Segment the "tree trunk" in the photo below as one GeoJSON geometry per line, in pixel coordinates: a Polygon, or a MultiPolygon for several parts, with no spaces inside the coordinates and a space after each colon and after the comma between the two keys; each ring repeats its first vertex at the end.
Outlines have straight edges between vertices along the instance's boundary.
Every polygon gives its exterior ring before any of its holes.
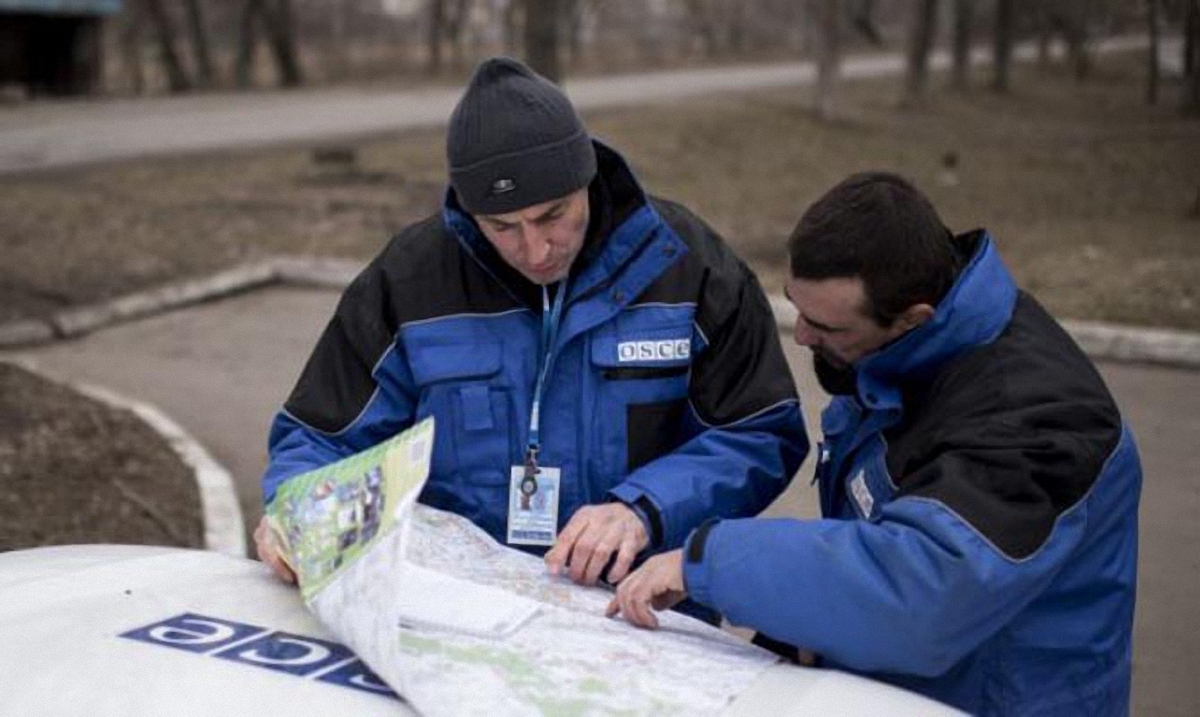
{"type": "Polygon", "coordinates": [[[838,0],[820,0],[819,11],[819,23],[821,28],[820,43],[817,62],[816,105],[817,116],[824,120],[832,120],[834,113],[834,89],[839,61],[839,5],[838,0]]]}
{"type": "Polygon", "coordinates": [[[850,15],[852,27],[871,44],[877,47],[882,47],[884,43],[875,23],[874,14],[875,4],[874,0],[859,0],[850,15]]]}
{"type": "Polygon", "coordinates": [[[728,20],[728,28],[726,49],[735,56],[741,56],[747,49],[747,32],[746,3],[736,1],[732,6],[728,20]]]}
{"type": "Polygon", "coordinates": [[[1187,0],[1184,28],[1185,35],[1184,50],[1185,48],[1184,67],[1185,73],[1183,111],[1187,114],[1200,114],[1200,0],[1187,0]]]}
{"type": "Polygon", "coordinates": [[[954,26],[952,52],[951,85],[955,90],[964,91],[968,89],[969,83],[971,40],[971,27],[973,16],[973,0],[954,0],[954,26]]]}
{"type": "Polygon", "coordinates": [[[173,93],[184,92],[191,88],[191,84],[181,63],[177,52],[175,48],[173,28],[161,0],[144,0],[146,10],[154,27],[160,51],[160,58],[167,76],[169,89],[173,93]]]}
{"type": "Polygon", "coordinates": [[[992,86],[995,92],[1007,92],[1009,88],[1009,74],[1012,51],[1014,10],[1015,0],[997,0],[994,30],[994,74],[992,86]]]}
{"type": "Polygon", "coordinates": [[[349,29],[350,11],[349,4],[352,0],[330,0],[326,8],[328,27],[327,46],[324,53],[324,61],[326,65],[326,77],[332,79],[341,79],[348,75],[351,62],[349,54],[349,29]]]}
{"type": "Polygon", "coordinates": [[[1067,26],[1067,35],[1069,51],[1074,68],[1074,73],[1077,80],[1082,81],[1086,79],[1090,71],[1091,61],[1089,32],[1090,8],[1091,0],[1072,0],[1069,10],[1070,16],[1067,26]]]}
{"type": "Polygon", "coordinates": [[[704,56],[711,59],[717,57],[720,52],[720,44],[718,38],[718,34],[712,14],[708,5],[704,0],[687,0],[685,5],[691,18],[693,31],[699,36],[703,48],[704,56]]]}
{"type": "Polygon", "coordinates": [[[1154,106],[1158,100],[1159,78],[1159,13],[1158,0],[1146,0],[1147,22],[1149,39],[1147,103],[1154,106]]]}
{"type": "Polygon", "coordinates": [[[280,85],[287,87],[293,87],[302,84],[302,75],[297,57],[291,0],[274,0],[274,7],[262,2],[262,17],[269,44],[276,61],[280,85]]]}
{"type": "Polygon", "coordinates": [[[200,7],[199,0],[185,0],[185,5],[197,75],[197,85],[202,88],[211,88],[216,80],[206,31],[200,7]]]}
{"type": "Polygon", "coordinates": [[[927,81],[929,58],[936,32],[938,9],[938,0],[917,0],[916,10],[913,16],[907,56],[907,65],[904,104],[916,104],[922,99],[927,81]]]}
{"type": "Polygon", "coordinates": [[[1197,14],[1197,5],[1196,0],[1184,0],[1186,5],[1183,27],[1184,40],[1183,45],[1183,71],[1185,77],[1191,77],[1198,68],[1194,60],[1196,53],[1196,46],[1200,33],[1200,18],[1197,14]]]}
{"type": "Polygon", "coordinates": [[[129,77],[132,92],[136,95],[141,95],[145,90],[145,78],[142,60],[142,30],[143,20],[141,4],[135,0],[129,3],[126,13],[121,17],[120,41],[122,57],[129,77]]]}
{"type": "Polygon", "coordinates": [[[1054,29],[1054,19],[1050,8],[1046,7],[1045,2],[1039,2],[1034,10],[1037,24],[1037,64],[1039,70],[1045,71],[1051,66],[1051,47],[1054,29]]]}
{"type": "Polygon", "coordinates": [[[443,30],[445,23],[445,9],[443,0],[430,0],[427,39],[427,72],[431,75],[437,74],[441,70],[442,58],[442,48],[443,30]]]}
{"type": "Polygon", "coordinates": [[[462,68],[464,64],[464,58],[466,31],[471,11],[471,0],[455,0],[452,17],[446,26],[448,37],[452,50],[453,63],[456,68],[462,68]]]}
{"type": "Polygon", "coordinates": [[[504,11],[503,22],[503,32],[505,49],[507,54],[514,56],[518,55],[519,33],[523,20],[524,0],[510,0],[504,11]]]}
{"type": "Polygon", "coordinates": [[[562,77],[558,54],[558,29],[559,25],[558,0],[524,0],[525,10],[525,52],[527,61],[531,68],[553,82],[559,82],[562,77]]]}
{"type": "Polygon", "coordinates": [[[566,44],[569,66],[573,66],[580,61],[583,53],[583,22],[586,9],[584,0],[566,0],[566,6],[563,12],[566,37],[566,44]]]}
{"type": "Polygon", "coordinates": [[[234,71],[236,86],[243,89],[249,88],[253,83],[252,72],[256,41],[256,31],[255,27],[256,17],[260,17],[260,10],[259,6],[262,0],[245,0],[239,19],[239,31],[238,48],[234,71]]]}

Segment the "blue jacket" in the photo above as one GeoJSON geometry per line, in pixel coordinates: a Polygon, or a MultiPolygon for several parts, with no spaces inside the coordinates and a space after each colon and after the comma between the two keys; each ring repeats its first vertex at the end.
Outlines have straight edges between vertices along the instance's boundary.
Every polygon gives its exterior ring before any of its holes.
{"type": "MultiPolygon", "coordinates": [[[[634,507],[646,521],[654,548],[678,547],[693,528],[709,516],[756,515],[785,488],[808,450],[798,401],[769,306],[755,278],[711,229],[680,205],[646,197],[618,154],[597,143],[599,175],[589,189],[592,218],[584,248],[574,266],[541,411],[541,465],[561,468],[560,529],[580,506],[618,499],[634,507]]],[[[436,416],[436,437],[430,478],[421,501],[463,515],[504,543],[511,467],[521,464],[527,444],[532,395],[541,359],[542,309],[541,292],[504,263],[449,192],[443,213],[402,231],[348,288],[270,434],[270,463],[263,480],[265,501],[290,477],[374,445],[426,416],[436,416]]]]}
{"type": "Polygon", "coordinates": [[[1098,373],[1070,338],[1032,299],[1017,290],[988,236],[980,232],[959,237],[969,262],[929,322],[858,362],[857,395],[836,397],[822,415],[824,438],[817,470],[824,520],[734,520],[705,525],[690,538],[685,553],[685,578],[691,598],[775,640],[819,653],[829,664],[898,684],[978,715],[1122,715],[1128,714],[1137,545],[1137,509],[1142,472],[1134,443],[1098,373]]]}

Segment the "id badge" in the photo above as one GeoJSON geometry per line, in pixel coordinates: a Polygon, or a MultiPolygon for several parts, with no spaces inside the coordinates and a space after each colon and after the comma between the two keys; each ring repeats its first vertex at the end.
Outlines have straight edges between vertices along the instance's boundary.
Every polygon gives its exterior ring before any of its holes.
{"type": "Polygon", "coordinates": [[[527,476],[525,466],[511,466],[507,534],[507,544],[549,546],[554,544],[557,532],[559,501],[560,469],[551,467],[537,467],[535,475],[527,476]]]}

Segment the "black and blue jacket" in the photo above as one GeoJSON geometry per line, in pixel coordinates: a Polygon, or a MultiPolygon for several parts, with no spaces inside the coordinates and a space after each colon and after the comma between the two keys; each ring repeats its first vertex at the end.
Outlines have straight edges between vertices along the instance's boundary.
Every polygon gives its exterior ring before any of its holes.
{"type": "Polygon", "coordinates": [[[704,525],[687,541],[684,575],[691,598],[722,612],[734,624],[753,627],[774,640],[821,654],[831,664],[909,688],[978,715],[1124,715],[1128,714],[1141,468],[1133,439],[1097,371],[1064,331],[1031,297],[1018,291],[986,233],[959,236],[968,264],[930,321],[858,363],[857,395],[834,398],[822,416],[823,441],[817,470],[824,520],[733,520],[704,525]]]}
{"type": "MultiPolygon", "coordinates": [[[[579,507],[616,499],[635,507],[647,522],[653,548],[677,547],[704,518],[756,515],[785,488],[809,449],[798,401],[769,305],[753,274],[703,222],[678,204],[646,197],[619,155],[597,142],[599,174],[589,189],[593,218],[583,250],[574,265],[541,410],[541,464],[561,468],[560,529],[579,507]]],[[[374,445],[429,415],[437,418],[431,475],[421,502],[466,516],[501,542],[505,541],[510,468],[522,462],[527,443],[532,395],[541,359],[542,309],[539,290],[505,264],[449,192],[443,213],[402,231],[349,286],[269,435],[270,462],[262,482],[267,503],[286,479],[374,445]]]]}

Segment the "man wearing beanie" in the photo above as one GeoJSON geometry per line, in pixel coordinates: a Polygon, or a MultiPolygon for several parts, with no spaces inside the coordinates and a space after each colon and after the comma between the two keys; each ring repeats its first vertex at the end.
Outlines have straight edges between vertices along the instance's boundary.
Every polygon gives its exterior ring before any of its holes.
{"type": "MultiPolygon", "coordinates": [[[[503,543],[544,555],[549,569],[584,584],[620,581],[640,556],[677,547],[706,518],[753,516],[784,490],[808,450],[799,404],[768,304],[754,276],[710,228],[683,206],[646,195],[620,154],[589,136],[564,92],[517,61],[500,58],[479,66],[450,119],[446,144],[450,184],[441,213],[405,229],[352,281],[270,432],[270,463],[262,481],[266,503],[287,479],[377,444],[429,415],[437,419],[432,468],[421,502],[465,516],[503,543]]],[[[260,556],[290,579],[266,530],[255,532],[260,556]]]]}

